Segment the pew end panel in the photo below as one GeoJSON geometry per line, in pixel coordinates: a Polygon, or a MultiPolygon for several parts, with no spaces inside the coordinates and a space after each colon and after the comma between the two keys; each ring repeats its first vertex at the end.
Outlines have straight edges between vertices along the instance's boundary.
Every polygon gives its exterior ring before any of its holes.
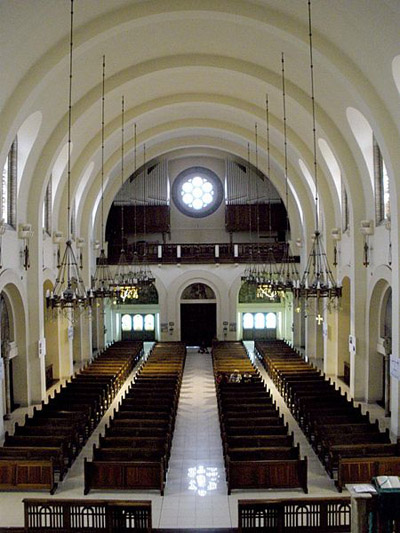
{"type": "Polygon", "coordinates": [[[280,460],[262,461],[231,461],[228,456],[226,461],[228,490],[229,495],[233,489],[282,489],[301,488],[306,494],[308,493],[307,476],[307,456],[303,459],[279,461],[280,460]]]}
{"type": "Polygon", "coordinates": [[[400,476],[400,457],[387,456],[389,457],[376,457],[354,458],[339,458],[338,471],[338,478],[335,482],[338,492],[342,492],[343,488],[346,484],[353,483],[370,483],[373,477],[376,477],[382,475],[393,475],[400,476]]]}
{"type": "Polygon", "coordinates": [[[84,468],[84,494],[87,495],[91,489],[120,490],[159,490],[161,495],[164,496],[165,475],[164,461],[154,461],[89,461],[85,457],[84,468]]]}
{"type": "Polygon", "coordinates": [[[14,459],[0,459],[0,490],[49,490],[50,494],[54,494],[57,488],[57,484],[55,480],[53,460],[41,460],[14,459]]]}

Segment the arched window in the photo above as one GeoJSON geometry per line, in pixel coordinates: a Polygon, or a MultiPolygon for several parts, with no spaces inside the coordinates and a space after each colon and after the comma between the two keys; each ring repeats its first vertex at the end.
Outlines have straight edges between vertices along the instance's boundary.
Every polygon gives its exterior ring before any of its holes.
{"type": "Polygon", "coordinates": [[[264,329],[265,327],[265,317],[264,313],[256,313],[255,316],[255,329],[264,329]]]}
{"type": "Polygon", "coordinates": [[[134,331],[143,331],[143,316],[139,314],[135,314],[133,318],[133,327],[134,331]]]}
{"type": "Polygon", "coordinates": [[[154,325],[155,327],[154,320],[154,315],[152,314],[146,314],[144,320],[144,327],[145,331],[154,331],[154,325]]]}
{"type": "Polygon", "coordinates": [[[277,322],[275,313],[274,313],[271,312],[266,314],[266,328],[271,329],[276,329],[277,322]]]}
{"type": "Polygon", "coordinates": [[[15,228],[16,226],[16,201],[17,179],[17,139],[16,137],[11,146],[3,169],[1,187],[1,217],[4,219],[5,223],[15,228]]]}
{"type": "Polygon", "coordinates": [[[127,314],[126,314],[122,316],[121,323],[122,331],[131,331],[132,327],[132,320],[131,315],[127,314]]]}
{"type": "Polygon", "coordinates": [[[346,232],[349,228],[349,212],[348,197],[346,189],[343,183],[343,181],[341,185],[342,191],[342,230],[346,232]]]}
{"type": "Polygon", "coordinates": [[[243,328],[246,329],[253,329],[254,325],[254,318],[252,313],[245,313],[243,316],[243,328]]]}
{"type": "Polygon", "coordinates": [[[389,179],[383,157],[379,146],[374,136],[373,141],[373,154],[374,168],[375,190],[375,203],[376,223],[378,224],[390,219],[390,200],[389,179]]]}
{"type": "Polygon", "coordinates": [[[52,230],[52,177],[51,175],[47,186],[44,200],[43,211],[43,229],[51,236],[52,230]]]}

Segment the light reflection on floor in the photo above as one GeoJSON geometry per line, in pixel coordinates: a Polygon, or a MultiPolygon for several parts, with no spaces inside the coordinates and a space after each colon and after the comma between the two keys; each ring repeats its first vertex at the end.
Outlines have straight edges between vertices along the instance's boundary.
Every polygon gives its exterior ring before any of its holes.
{"type": "Polygon", "coordinates": [[[188,490],[193,491],[198,495],[203,497],[207,495],[208,493],[217,489],[220,479],[220,475],[218,467],[206,467],[202,465],[197,465],[188,469],[188,490]]]}

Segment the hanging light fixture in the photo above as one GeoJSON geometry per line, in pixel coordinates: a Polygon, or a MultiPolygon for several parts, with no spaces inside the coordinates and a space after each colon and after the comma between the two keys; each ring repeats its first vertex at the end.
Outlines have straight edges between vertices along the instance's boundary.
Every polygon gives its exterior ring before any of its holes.
{"type": "Polygon", "coordinates": [[[74,16],[73,4],[74,0],[71,0],[70,29],[69,66],[69,87],[68,110],[67,174],[67,220],[68,236],[65,250],[59,265],[55,285],[53,291],[47,291],[46,296],[46,302],[48,307],[53,309],[70,310],[82,309],[91,305],[92,295],[88,294],[82,281],[76,256],[72,245],[71,224],[70,180],[71,176],[71,141],[72,119],[72,90],[73,58],[73,14],[74,16]]]}
{"type": "Polygon", "coordinates": [[[286,102],[285,77],[285,69],[284,54],[283,52],[281,57],[282,69],[282,88],[283,110],[284,149],[284,162],[285,184],[286,221],[286,238],[287,240],[282,259],[278,285],[280,290],[285,293],[294,291],[295,287],[299,286],[299,276],[294,257],[291,252],[290,242],[289,242],[288,237],[290,229],[289,216],[289,198],[288,193],[289,189],[288,184],[288,161],[287,138],[287,125],[286,102]]]}
{"type": "Polygon", "coordinates": [[[248,142],[247,148],[248,156],[247,155],[248,171],[248,189],[247,193],[248,199],[249,226],[250,242],[249,256],[249,261],[246,266],[243,274],[241,277],[242,282],[254,287],[257,288],[258,284],[261,279],[262,273],[262,263],[254,261],[254,255],[252,235],[252,221],[251,198],[251,176],[250,153],[250,146],[248,142]]]}
{"type": "MultiPolygon", "coordinates": [[[[264,299],[274,300],[280,295],[277,286],[279,278],[279,271],[274,253],[273,247],[271,245],[267,251],[267,256],[261,270],[256,293],[257,298],[264,299]]],[[[266,95],[266,113],[267,135],[267,170],[268,190],[268,218],[269,236],[272,232],[271,194],[270,185],[270,176],[271,170],[270,163],[269,112],[269,106],[268,95],[266,95]]]]}
{"type": "MultiPolygon", "coordinates": [[[[115,275],[112,285],[111,285],[113,293],[114,303],[118,304],[123,303],[127,300],[138,299],[139,297],[138,279],[132,268],[132,267],[127,258],[125,249],[124,220],[124,204],[122,200],[121,207],[121,249],[115,275]]],[[[124,121],[125,109],[124,96],[122,96],[121,111],[121,192],[124,185],[124,132],[125,126],[124,121]]]]}
{"type": "Polygon", "coordinates": [[[104,248],[104,153],[105,137],[104,133],[105,127],[105,56],[103,56],[102,79],[101,119],[101,249],[99,257],[97,259],[96,268],[93,280],[93,296],[97,299],[109,298],[112,294],[111,285],[112,287],[113,279],[104,248]]]}
{"type": "Polygon", "coordinates": [[[318,189],[317,157],[316,140],[316,121],[313,63],[312,34],[311,27],[311,1],[309,0],[308,5],[309,33],[310,61],[312,114],[313,128],[314,171],[315,193],[315,229],[312,241],[312,246],[302,278],[299,284],[294,290],[295,297],[307,299],[312,298],[316,298],[316,318],[319,324],[323,320],[319,308],[319,300],[322,298],[327,298],[332,302],[336,299],[340,298],[342,293],[342,287],[337,284],[332,273],[324,248],[319,228],[318,189]]]}
{"type": "MultiPolygon", "coordinates": [[[[139,289],[141,290],[145,290],[155,282],[155,279],[148,263],[147,256],[147,239],[145,242],[145,244],[142,258],[141,263],[136,255],[137,264],[135,267],[137,274],[139,289]]],[[[147,203],[146,194],[146,176],[147,170],[146,163],[147,165],[146,156],[146,146],[144,143],[143,150],[143,160],[144,158],[143,167],[144,178],[143,185],[143,200],[144,204],[143,209],[143,231],[145,239],[146,239],[146,201],[147,203]]]]}

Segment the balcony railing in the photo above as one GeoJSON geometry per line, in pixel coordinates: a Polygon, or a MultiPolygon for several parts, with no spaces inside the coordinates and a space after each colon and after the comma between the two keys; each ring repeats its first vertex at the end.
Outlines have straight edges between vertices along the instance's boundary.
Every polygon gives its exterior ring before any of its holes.
{"type": "MultiPolygon", "coordinates": [[[[135,245],[126,245],[125,250],[128,261],[132,263],[135,251],[140,261],[145,255],[148,263],[153,264],[202,264],[219,263],[223,264],[236,263],[245,263],[254,262],[265,263],[269,262],[271,247],[276,264],[282,262],[285,253],[287,249],[287,243],[242,243],[232,244],[228,243],[186,244],[157,244],[140,242],[135,245]]],[[[109,247],[108,256],[109,264],[117,264],[120,253],[120,248],[116,246],[109,247]]],[[[299,256],[294,256],[293,261],[299,264],[300,260],[299,256]]]]}

